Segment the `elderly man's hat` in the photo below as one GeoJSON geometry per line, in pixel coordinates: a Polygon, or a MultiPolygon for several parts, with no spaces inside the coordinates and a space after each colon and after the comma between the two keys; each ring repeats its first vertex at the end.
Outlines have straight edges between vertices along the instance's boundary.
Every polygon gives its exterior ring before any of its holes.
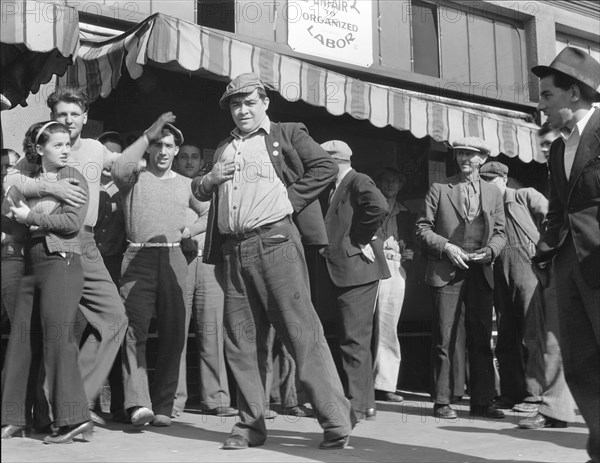
{"type": "Polygon", "coordinates": [[[265,89],[265,87],[263,83],[257,75],[253,73],[245,73],[239,75],[230,82],[227,87],[219,102],[220,107],[227,110],[230,97],[237,94],[246,94],[251,93],[258,88],[265,89]]]}
{"type": "Polygon", "coordinates": [[[509,169],[506,165],[497,161],[492,161],[482,165],[479,172],[481,177],[485,179],[491,179],[497,177],[503,177],[508,176],[509,169]]]}
{"type": "Polygon", "coordinates": [[[490,154],[491,150],[490,146],[483,139],[476,137],[470,136],[472,137],[465,137],[458,139],[453,142],[453,149],[456,150],[458,149],[476,152],[483,155],[487,156],[490,154]]]}
{"type": "Polygon", "coordinates": [[[539,65],[532,68],[531,71],[540,78],[544,78],[553,71],[557,71],[568,76],[589,87],[595,91],[595,101],[600,101],[600,63],[587,53],[579,49],[571,47],[565,47],[554,59],[549,66],[539,65]]]}
{"type": "Polygon", "coordinates": [[[337,140],[332,140],[322,143],[321,147],[330,154],[333,159],[338,159],[342,160],[349,161],[352,155],[352,152],[348,144],[343,141],[337,140]]]}

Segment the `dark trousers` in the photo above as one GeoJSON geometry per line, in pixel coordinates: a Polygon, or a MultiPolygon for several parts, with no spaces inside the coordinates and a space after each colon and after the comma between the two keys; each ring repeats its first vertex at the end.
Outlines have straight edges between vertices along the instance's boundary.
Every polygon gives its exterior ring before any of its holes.
{"type": "Polygon", "coordinates": [[[187,268],[187,263],[180,248],[135,248],[130,246],[124,255],[120,290],[129,320],[123,352],[123,373],[126,408],[141,406],[152,409],[155,414],[171,416],[178,380],[180,358],[185,338],[185,307],[187,268]],[[148,383],[146,349],[149,327],[155,311],[156,312],[158,331],[158,351],[155,371],[151,388],[148,383]]]}
{"type": "Polygon", "coordinates": [[[558,306],[560,329],[560,341],[565,377],[574,399],[589,428],[589,436],[587,446],[588,453],[594,463],[600,462],[600,311],[599,307],[600,295],[600,288],[591,288],[584,278],[570,234],[555,258],[553,266],[556,277],[556,292],[558,299],[558,306]]]}
{"type": "Polygon", "coordinates": [[[471,406],[488,405],[492,403],[495,393],[493,354],[491,345],[493,302],[493,293],[485,278],[481,265],[470,263],[470,267],[467,271],[457,270],[455,278],[445,286],[433,289],[434,305],[432,332],[433,401],[438,404],[450,404],[454,388],[454,370],[455,350],[466,347],[468,352],[469,372],[469,383],[471,406]]]}
{"type": "Polygon", "coordinates": [[[506,248],[502,254],[494,263],[494,277],[495,281],[494,296],[494,302],[497,313],[498,334],[495,352],[499,364],[500,390],[502,396],[516,403],[521,402],[525,397],[540,394],[542,386],[532,384],[533,378],[529,378],[529,385],[526,379],[526,372],[528,353],[525,343],[526,318],[529,310],[543,311],[543,292],[537,277],[534,273],[530,259],[524,246],[513,245],[506,248]]]}
{"type": "Polygon", "coordinates": [[[354,410],[360,415],[366,413],[367,409],[375,408],[374,386],[371,341],[373,330],[373,319],[379,281],[357,286],[342,288],[335,287],[334,292],[336,299],[336,318],[339,329],[338,338],[341,354],[343,373],[342,381],[344,385],[346,395],[349,399],[354,410]]]}
{"type": "Polygon", "coordinates": [[[269,226],[261,227],[260,233],[239,241],[232,238],[227,239],[223,248],[225,263],[225,312],[224,316],[226,357],[238,385],[238,407],[240,411],[240,421],[233,426],[232,435],[244,436],[251,444],[261,444],[267,438],[264,416],[267,405],[265,390],[265,358],[259,358],[258,352],[268,352],[266,348],[258,346],[267,342],[269,329],[271,324],[296,362],[298,378],[309,397],[326,439],[338,438],[349,434],[351,430],[350,415],[350,403],[345,397],[331,354],[323,335],[323,329],[311,302],[308,275],[300,236],[295,226],[288,218],[269,226]]]}
{"type": "Polygon", "coordinates": [[[26,269],[21,285],[7,349],[2,381],[2,423],[23,426],[30,424],[30,411],[26,405],[34,402],[35,398],[28,396],[36,391],[36,385],[40,380],[40,369],[42,365],[47,379],[47,393],[51,405],[54,423],[57,427],[77,424],[89,420],[89,409],[78,364],[78,345],[73,329],[83,286],[82,267],[79,255],[67,253],[66,257],[46,252],[44,241],[38,239],[26,255],[26,269]]]}
{"type": "Polygon", "coordinates": [[[1,262],[1,271],[2,275],[1,282],[2,312],[2,325],[12,320],[15,311],[20,282],[24,272],[24,261],[23,257],[20,253],[16,255],[4,255],[4,251],[1,262]]]}
{"type": "MultiPolygon", "coordinates": [[[[79,363],[88,401],[93,405],[113,366],[114,362],[123,342],[127,323],[127,319],[124,306],[117,289],[105,265],[95,242],[93,233],[83,231],[80,235],[82,251],[81,259],[84,279],[84,286],[79,308],[82,316],[90,327],[92,332],[80,347],[79,363]]],[[[82,333],[84,326],[80,323],[79,329],[82,333]]]]}

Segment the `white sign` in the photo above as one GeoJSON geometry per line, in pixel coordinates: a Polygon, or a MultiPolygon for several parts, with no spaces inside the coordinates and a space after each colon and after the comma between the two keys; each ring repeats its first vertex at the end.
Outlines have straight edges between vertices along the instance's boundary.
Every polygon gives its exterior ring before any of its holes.
{"type": "Polygon", "coordinates": [[[373,61],[372,38],[372,0],[289,0],[287,12],[288,32],[288,44],[295,51],[312,55],[367,67],[372,65],[373,61]]]}

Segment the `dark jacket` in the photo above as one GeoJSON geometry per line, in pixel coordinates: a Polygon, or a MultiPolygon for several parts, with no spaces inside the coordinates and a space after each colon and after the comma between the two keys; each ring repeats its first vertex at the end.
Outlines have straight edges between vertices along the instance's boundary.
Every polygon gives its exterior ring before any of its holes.
{"type": "MultiPolygon", "coordinates": [[[[324,246],[328,243],[320,205],[315,199],[335,179],[338,169],[326,151],[310,137],[305,126],[300,123],[277,123],[271,122],[270,133],[265,135],[266,148],[276,173],[287,188],[288,196],[294,210],[293,219],[302,236],[303,244],[324,246]]],[[[201,179],[197,177],[192,184],[192,190],[196,198],[203,202],[212,199],[208,220],[207,232],[203,254],[203,262],[215,264],[222,261],[221,250],[224,238],[218,230],[218,187],[207,198],[198,187],[201,179]]],[[[230,137],[220,143],[215,153],[214,162],[218,161],[226,146],[232,141],[230,137]]]]}
{"type": "Polygon", "coordinates": [[[600,114],[600,109],[596,107],[582,132],[569,178],[567,181],[564,166],[564,156],[565,144],[562,137],[558,137],[551,146],[549,160],[551,187],[546,229],[538,244],[535,260],[540,261],[550,260],[562,246],[568,234],[571,233],[582,274],[591,287],[600,288],[600,114]]]}
{"type": "MultiPolygon", "coordinates": [[[[449,283],[455,275],[456,269],[444,252],[444,247],[447,241],[460,247],[462,243],[459,231],[465,220],[464,211],[462,206],[458,175],[450,179],[447,184],[433,183],[425,197],[424,210],[416,223],[416,237],[423,250],[428,256],[428,260],[425,278],[427,284],[436,287],[442,287],[449,283]]],[[[485,220],[485,228],[482,247],[490,247],[493,258],[496,258],[506,243],[504,206],[501,191],[495,186],[481,180],[481,210],[485,220]]],[[[486,279],[490,287],[494,288],[493,270],[491,264],[482,264],[486,279]]]]}
{"type": "Polygon", "coordinates": [[[380,238],[373,239],[382,223],[388,211],[387,201],[371,179],[367,175],[351,170],[345,176],[333,195],[325,216],[325,224],[330,244],[323,253],[332,282],[338,287],[347,287],[365,284],[382,279],[390,278],[390,274],[383,251],[383,244],[380,238]],[[358,244],[365,245],[370,243],[375,255],[375,261],[371,263],[364,258],[358,244]]]}

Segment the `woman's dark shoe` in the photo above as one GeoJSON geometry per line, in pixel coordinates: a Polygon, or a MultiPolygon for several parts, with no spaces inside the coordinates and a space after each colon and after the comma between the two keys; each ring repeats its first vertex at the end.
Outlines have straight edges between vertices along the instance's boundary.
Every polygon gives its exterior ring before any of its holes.
{"type": "Polygon", "coordinates": [[[24,426],[11,425],[7,425],[2,427],[1,434],[1,439],[8,439],[15,436],[22,437],[26,437],[28,434],[28,429],[24,426]]]}
{"type": "Polygon", "coordinates": [[[91,420],[74,426],[62,426],[56,434],[46,436],[43,441],[46,443],[59,444],[70,443],[78,436],[82,436],[79,438],[88,441],[92,440],[94,424],[91,420]]]}

